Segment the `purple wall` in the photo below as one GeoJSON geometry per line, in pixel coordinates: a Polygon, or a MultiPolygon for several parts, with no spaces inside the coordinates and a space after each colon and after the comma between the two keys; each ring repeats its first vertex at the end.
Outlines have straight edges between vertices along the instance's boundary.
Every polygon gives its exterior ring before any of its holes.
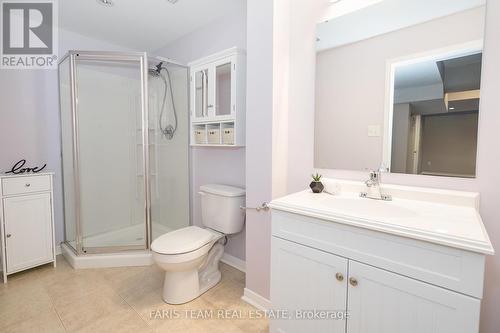
{"type": "Polygon", "coordinates": [[[500,211],[498,205],[500,201],[500,150],[498,146],[499,139],[500,117],[498,98],[500,87],[500,40],[498,34],[500,30],[500,1],[489,0],[487,6],[487,14],[485,38],[485,49],[483,63],[479,128],[478,159],[477,163],[478,169],[477,187],[481,195],[481,206],[480,211],[493,245],[497,252],[496,256],[488,258],[486,268],[486,276],[484,298],[482,305],[481,332],[486,333],[498,332],[500,327],[500,318],[499,314],[500,302],[500,211]]]}
{"type": "MultiPolygon", "coordinates": [[[[247,191],[246,204],[250,207],[256,207],[265,201],[269,202],[272,197],[273,131],[273,8],[273,1],[265,0],[250,0],[247,4],[247,74],[246,153],[246,177],[247,191]]],[[[266,298],[269,298],[270,268],[270,213],[248,210],[246,224],[246,288],[266,298]]]]}

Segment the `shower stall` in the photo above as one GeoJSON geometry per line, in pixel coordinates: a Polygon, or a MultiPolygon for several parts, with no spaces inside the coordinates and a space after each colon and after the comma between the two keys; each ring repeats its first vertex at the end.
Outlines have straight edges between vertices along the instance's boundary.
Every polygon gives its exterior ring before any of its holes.
{"type": "Polygon", "coordinates": [[[71,51],[60,61],[59,70],[62,171],[64,198],[65,241],[62,246],[64,254],[73,256],[70,262],[84,258],[88,261],[103,255],[110,259],[109,265],[114,266],[113,254],[126,254],[144,259],[144,264],[150,262],[149,248],[152,240],[162,234],[189,225],[189,143],[188,68],[165,59],[148,58],[147,53],[71,51]]]}

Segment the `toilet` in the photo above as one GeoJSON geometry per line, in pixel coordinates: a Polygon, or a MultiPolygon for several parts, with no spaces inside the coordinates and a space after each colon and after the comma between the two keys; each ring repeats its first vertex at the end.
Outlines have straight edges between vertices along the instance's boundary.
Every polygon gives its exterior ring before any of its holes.
{"type": "Polygon", "coordinates": [[[245,219],[245,213],[239,207],[244,206],[245,196],[245,190],[237,187],[217,184],[200,185],[202,220],[204,227],[190,226],[164,234],[153,241],[151,247],[153,259],[157,265],[165,271],[165,277],[163,291],[163,300],[170,304],[183,304],[196,298],[217,284],[221,278],[221,273],[218,266],[224,251],[224,246],[227,241],[226,235],[236,234],[242,231],[245,219]]]}

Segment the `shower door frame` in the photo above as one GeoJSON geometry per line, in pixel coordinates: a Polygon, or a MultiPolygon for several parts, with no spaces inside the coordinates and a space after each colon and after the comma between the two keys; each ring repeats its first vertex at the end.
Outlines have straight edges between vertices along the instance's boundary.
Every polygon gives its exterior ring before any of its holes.
{"type": "MultiPolygon", "coordinates": [[[[89,51],[70,51],[59,61],[59,65],[69,57],[70,83],[70,89],[72,134],[73,166],[75,197],[75,225],[76,233],[75,237],[76,249],[65,239],[65,243],[78,255],[110,253],[125,251],[150,250],[152,232],[151,223],[151,198],[149,148],[149,107],[148,102],[149,98],[148,91],[148,58],[146,52],[111,52],[89,51]],[[77,59],[95,61],[137,62],[140,66],[141,76],[141,104],[142,132],[143,136],[142,141],[142,145],[144,176],[144,207],[145,229],[145,244],[141,245],[94,247],[83,247],[83,242],[80,200],[79,143],[79,138],[77,94],[77,80],[76,63],[77,59]]],[[[61,150],[62,148],[62,134],[61,136],[61,150]]],[[[66,230],[64,233],[66,239],[66,230]]],[[[64,225],[66,229],[66,221],[64,225]]],[[[66,203],[62,205],[65,207],[66,203]]]]}

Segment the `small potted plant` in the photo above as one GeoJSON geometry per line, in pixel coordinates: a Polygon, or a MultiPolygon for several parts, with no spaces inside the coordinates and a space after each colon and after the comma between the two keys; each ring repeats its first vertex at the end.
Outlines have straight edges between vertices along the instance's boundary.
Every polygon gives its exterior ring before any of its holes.
{"type": "Polygon", "coordinates": [[[313,174],[311,175],[313,180],[310,184],[310,186],[311,190],[315,193],[321,193],[324,189],[324,185],[320,182],[322,176],[317,173],[316,174],[316,175],[313,174]]]}

